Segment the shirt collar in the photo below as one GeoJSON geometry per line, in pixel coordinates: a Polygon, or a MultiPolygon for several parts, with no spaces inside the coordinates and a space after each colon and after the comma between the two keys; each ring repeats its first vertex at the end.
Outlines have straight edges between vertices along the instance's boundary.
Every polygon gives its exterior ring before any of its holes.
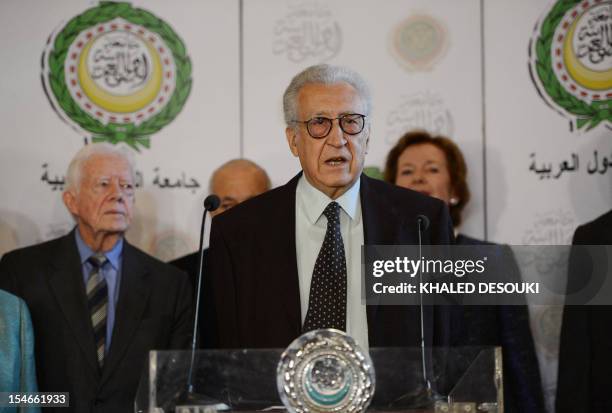
{"type": "MultiPolygon", "coordinates": [[[[81,261],[81,264],[85,264],[89,258],[95,254],[93,250],[85,243],[80,235],[78,227],[74,230],[77,246],[81,261]]],[[[120,238],[115,244],[112,249],[104,253],[104,254],[115,270],[118,270],[123,246],[123,238],[120,238]]]]}
{"type": "MultiPolygon", "coordinates": [[[[310,223],[314,225],[320,217],[327,206],[330,202],[334,201],[325,194],[310,184],[303,173],[297,185],[297,192],[304,202],[304,207],[307,218],[310,223]]],[[[358,178],[352,186],[343,194],[335,200],[352,220],[356,218],[359,200],[360,190],[360,179],[358,178]]]]}

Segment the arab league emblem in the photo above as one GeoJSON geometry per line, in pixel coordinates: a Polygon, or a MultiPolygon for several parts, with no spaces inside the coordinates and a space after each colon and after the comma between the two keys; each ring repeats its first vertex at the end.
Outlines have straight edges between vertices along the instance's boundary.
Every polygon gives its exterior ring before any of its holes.
{"type": "Polygon", "coordinates": [[[321,413],[344,412],[361,413],[366,411],[373,398],[375,387],[375,372],[370,356],[352,338],[342,331],[331,329],[322,329],[308,332],[294,340],[282,354],[277,369],[277,388],[282,402],[290,413],[321,413]]]}
{"type": "Polygon", "coordinates": [[[416,14],[411,16],[396,26],[391,35],[391,52],[396,59],[406,70],[415,72],[432,70],[437,63],[443,58],[448,48],[448,33],[444,24],[440,21],[431,16],[423,14],[416,14]]]}
{"type": "Polygon", "coordinates": [[[540,94],[547,103],[575,123],[578,129],[590,130],[602,123],[612,128],[612,1],[596,0],[564,0],[555,2],[543,18],[537,25],[529,46],[530,60],[530,75],[540,94]]]}
{"type": "Polygon", "coordinates": [[[50,38],[43,57],[43,84],[50,102],[60,117],[78,130],[83,130],[91,134],[93,141],[124,142],[137,150],[150,147],[150,136],[171,122],[183,108],[191,89],[191,63],[182,41],[167,23],[145,10],[132,7],[128,2],[101,2],[99,6],[92,8],[73,18],[55,32],[50,38]]]}

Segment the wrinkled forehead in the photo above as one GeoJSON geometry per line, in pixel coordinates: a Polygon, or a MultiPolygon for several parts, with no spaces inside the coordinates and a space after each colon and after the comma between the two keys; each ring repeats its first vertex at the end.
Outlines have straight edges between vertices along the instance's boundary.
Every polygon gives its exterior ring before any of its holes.
{"type": "Polygon", "coordinates": [[[297,99],[297,109],[298,113],[312,115],[318,114],[323,115],[334,116],[347,113],[356,113],[365,114],[365,101],[359,94],[358,90],[351,84],[344,82],[330,84],[320,83],[308,83],[300,88],[297,99]]]}
{"type": "Polygon", "coordinates": [[[84,160],[81,168],[82,178],[85,179],[96,180],[102,178],[110,178],[115,177],[126,180],[134,180],[134,172],[130,163],[125,157],[115,154],[95,154],[84,160]]]}

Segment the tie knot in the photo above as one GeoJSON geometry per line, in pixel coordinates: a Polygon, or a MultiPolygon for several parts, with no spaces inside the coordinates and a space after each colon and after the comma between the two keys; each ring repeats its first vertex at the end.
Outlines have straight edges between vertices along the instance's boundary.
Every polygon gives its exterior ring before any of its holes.
{"type": "Polygon", "coordinates": [[[107,257],[103,254],[95,254],[90,257],[89,257],[88,261],[94,268],[99,269],[103,267],[106,263],[108,261],[107,257]]]}
{"type": "Polygon", "coordinates": [[[340,205],[336,202],[334,201],[329,203],[323,212],[323,213],[326,217],[329,223],[332,223],[339,222],[339,217],[340,205]]]}

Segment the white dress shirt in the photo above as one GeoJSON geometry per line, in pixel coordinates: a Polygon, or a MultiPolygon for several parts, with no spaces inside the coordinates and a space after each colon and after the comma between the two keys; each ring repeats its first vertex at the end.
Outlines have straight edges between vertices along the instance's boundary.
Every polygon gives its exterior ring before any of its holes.
{"type": "MultiPolygon", "coordinates": [[[[347,317],[346,321],[347,333],[361,345],[366,351],[368,347],[368,332],[366,307],[361,298],[361,248],[364,243],[364,236],[360,197],[360,181],[358,178],[351,188],[335,201],[341,206],[340,219],[341,233],[345,250],[347,274],[347,317]]],[[[323,214],[324,209],[333,200],[310,184],[303,174],[298,183],[296,191],[296,248],[302,319],[303,324],[307,313],[309,300],[310,286],[316,260],[324,240],[327,227],[327,219],[323,214]]]]}

